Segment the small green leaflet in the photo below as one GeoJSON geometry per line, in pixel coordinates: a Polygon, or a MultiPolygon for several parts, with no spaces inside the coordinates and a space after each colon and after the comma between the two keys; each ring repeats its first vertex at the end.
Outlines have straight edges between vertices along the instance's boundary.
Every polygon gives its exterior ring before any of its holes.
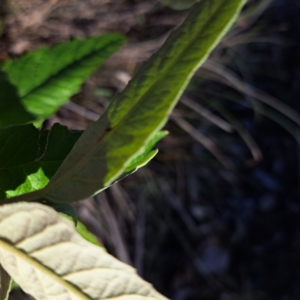
{"type": "MultiPolygon", "coordinates": [[[[71,96],[80,91],[81,86],[84,81],[112,54],[124,43],[125,39],[122,35],[116,34],[108,34],[97,37],[91,37],[84,40],[76,40],[66,43],[62,43],[52,48],[45,47],[33,52],[27,54],[15,60],[10,60],[6,62],[3,68],[9,79],[10,83],[14,85],[18,93],[20,105],[11,112],[12,119],[6,118],[5,127],[9,122],[9,125],[18,124],[28,122],[28,115],[31,114],[31,121],[38,120],[39,122],[54,114],[58,110],[60,106],[68,102],[71,96]],[[13,114],[18,113],[21,117],[18,122],[13,114]],[[24,107],[21,114],[20,104],[24,107]]],[[[0,96],[0,109],[2,100],[0,96]]],[[[0,120],[0,126],[2,125],[0,120]]]]}

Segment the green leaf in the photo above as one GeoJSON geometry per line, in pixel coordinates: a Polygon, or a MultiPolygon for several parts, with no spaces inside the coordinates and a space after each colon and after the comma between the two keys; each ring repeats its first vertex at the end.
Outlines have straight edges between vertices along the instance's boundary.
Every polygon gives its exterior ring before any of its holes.
{"type": "Polygon", "coordinates": [[[5,128],[0,128],[0,199],[4,199],[37,190],[43,188],[49,181],[55,173],[82,133],[78,131],[74,132],[70,131],[65,127],[58,124],[54,125],[51,131],[41,131],[37,129],[29,123],[28,125],[18,125],[5,128]]]}
{"type": "Polygon", "coordinates": [[[125,169],[121,176],[119,177],[108,186],[104,187],[97,191],[97,193],[101,192],[117,182],[132,174],[142,167],[146,165],[155,157],[158,152],[158,150],[157,149],[153,150],[152,149],[157,142],[163,138],[168,134],[168,131],[158,131],[154,136],[146,145],[143,149],[143,153],[139,155],[132,159],[125,169]]]}
{"type": "Polygon", "coordinates": [[[159,131],[154,135],[146,145],[143,150],[143,153],[133,158],[127,166],[125,170],[125,172],[131,172],[132,170],[136,170],[144,166],[156,155],[158,151],[156,150],[152,150],[155,145],[168,134],[168,131],[159,131]]]}
{"type": "Polygon", "coordinates": [[[147,154],[143,155],[143,158],[142,158],[137,162],[128,166],[120,176],[109,185],[105,187],[100,189],[101,190],[96,191],[96,194],[101,192],[108,188],[112,185],[118,182],[128,176],[132,174],[149,163],[156,155],[158,152],[158,150],[156,149],[151,151],[147,154]]]}
{"type": "MultiPolygon", "coordinates": [[[[43,120],[52,115],[58,110],[60,106],[68,102],[71,96],[80,91],[82,83],[113,53],[124,43],[124,36],[117,34],[108,34],[98,37],[93,37],[82,40],[74,40],[68,43],[62,43],[52,48],[45,47],[14,60],[10,60],[5,63],[3,69],[7,74],[9,79],[17,88],[21,103],[28,112],[35,116],[33,119],[43,120]]],[[[21,119],[18,123],[23,123],[21,119]]]]}
{"type": "Polygon", "coordinates": [[[0,264],[0,300],[7,300],[9,296],[9,294],[11,287],[11,278],[4,268],[0,264]]]}
{"type": "Polygon", "coordinates": [[[120,176],[108,186],[105,187],[100,189],[101,190],[96,191],[96,193],[102,192],[104,190],[128,176],[132,174],[149,163],[156,155],[158,152],[158,150],[156,149],[154,150],[153,150],[144,156],[143,157],[143,158],[134,164],[131,165],[125,169],[121,176],[120,176]]]}
{"type": "Polygon", "coordinates": [[[18,289],[19,289],[19,285],[13,280],[11,282],[11,290],[18,289]]]}
{"type": "Polygon", "coordinates": [[[138,169],[145,166],[147,164],[155,157],[158,152],[158,150],[156,149],[151,151],[147,154],[142,156],[142,158],[137,161],[136,162],[131,164],[127,167],[125,169],[125,173],[130,172],[130,174],[134,172],[138,169]]]}
{"type": "Polygon", "coordinates": [[[77,231],[84,239],[93,244],[99,246],[103,248],[103,245],[99,243],[99,241],[97,237],[89,231],[83,223],[79,222],[78,221],[76,228],[77,231]]]}
{"type": "Polygon", "coordinates": [[[65,217],[73,222],[75,226],[78,233],[85,239],[91,243],[99,246],[103,247],[99,242],[96,236],[89,231],[84,224],[79,221],[78,220],[76,212],[72,205],[65,203],[55,203],[49,202],[51,203],[43,203],[51,207],[56,211],[65,217]]]}
{"type": "Polygon", "coordinates": [[[206,59],[209,54],[228,30],[232,24],[245,1],[241,0],[222,0],[216,1],[204,0],[194,6],[184,23],[178,29],[172,33],[160,50],[146,63],[142,66],[123,92],[115,97],[107,110],[97,122],[91,123],[76,144],[51,181],[43,190],[14,199],[14,201],[24,201],[37,199],[44,197],[53,202],[70,202],[83,199],[108,186],[122,175],[131,161],[138,155],[142,153],[144,148],[154,135],[160,130],[167,120],[168,115],[174,107],[193,74],[206,59]]]}
{"type": "Polygon", "coordinates": [[[119,261],[107,253],[103,249],[88,242],[77,233],[72,222],[61,216],[52,209],[44,205],[35,203],[19,203],[0,206],[0,261],[5,269],[24,291],[37,299],[49,299],[90,300],[97,299],[150,300],[162,300],[167,299],[153,289],[151,285],[140,278],[133,268],[119,261]]]}
{"type": "Polygon", "coordinates": [[[26,111],[20,102],[16,87],[14,86],[8,81],[4,72],[0,70],[0,127],[4,127],[12,124],[19,123],[25,123],[30,121],[34,118],[31,114],[26,111]]]}
{"type": "MultiPolygon", "coordinates": [[[[0,199],[10,198],[17,195],[31,192],[43,188],[53,176],[71,149],[82,133],[81,131],[70,131],[65,127],[58,124],[54,125],[51,131],[42,131],[37,129],[32,125],[18,125],[0,129],[0,199]]],[[[144,149],[145,152],[135,159],[131,163],[125,171],[122,178],[132,173],[149,162],[155,155],[157,151],[150,151],[155,143],[164,136],[167,132],[159,132],[157,136],[144,149]]],[[[73,208],[67,204],[52,203],[46,203],[57,211],[65,214],[72,218],[76,225],[77,219],[76,214],[73,208]]]]}
{"type": "Polygon", "coordinates": [[[59,213],[73,222],[76,227],[78,225],[78,221],[77,214],[75,210],[72,205],[65,203],[55,203],[49,202],[51,203],[42,203],[51,207],[57,211],[59,213]]]}

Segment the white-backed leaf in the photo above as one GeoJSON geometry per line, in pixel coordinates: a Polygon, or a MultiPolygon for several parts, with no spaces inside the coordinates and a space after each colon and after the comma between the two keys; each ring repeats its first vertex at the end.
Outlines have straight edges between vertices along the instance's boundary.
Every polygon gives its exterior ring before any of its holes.
{"type": "Polygon", "coordinates": [[[0,208],[0,261],[4,268],[26,293],[30,294],[38,300],[48,299],[63,300],[94,300],[98,299],[139,300],[162,300],[167,299],[153,289],[151,285],[140,278],[133,268],[119,261],[98,247],[84,240],[76,231],[72,222],[61,216],[53,209],[44,205],[35,203],[18,203],[5,205],[0,208]]]}

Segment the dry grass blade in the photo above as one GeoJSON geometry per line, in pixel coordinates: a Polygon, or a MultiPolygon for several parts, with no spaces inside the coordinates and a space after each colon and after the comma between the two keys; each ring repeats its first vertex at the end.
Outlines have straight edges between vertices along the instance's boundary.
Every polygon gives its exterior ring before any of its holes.
{"type": "Polygon", "coordinates": [[[102,193],[100,194],[95,196],[94,198],[98,206],[100,207],[100,202],[101,204],[101,209],[103,213],[102,215],[105,219],[108,226],[110,230],[111,235],[115,238],[112,239],[116,253],[117,258],[126,263],[130,265],[132,265],[132,264],[122,233],[115,215],[111,207],[105,194],[106,193],[102,193]]]}
{"type": "Polygon", "coordinates": [[[125,189],[123,189],[121,185],[117,182],[111,186],[109,190],[111,193],[114,199],[116,204],[126,217],[128,220],[133,221],[135,218],[135,206],[133,201],[130,197],[125,189]]]}
{"type": "Polygon", "coordinates": [[[213,106],[218,112],[232,124],[236,131],[244,141],[245,143],[248,147],[251,152],[252,155],[255,162],[260,162],[263,158],[263,157],[262,153],[257,144],[250,134],[247,131],[241,123],[235,118],[226,110],[215,103],[213,106]]]}
{"type": "Polygon", "coordinates": [[[227,122],[215,115],[198,103],[197,103],[185,96],[183,96],[180,101],[185,105],[193,110],[208,120],[212,123],[219,127],[225,131],[230,133],[234,131],[233,127],[227,122]]]}
{"type": "Polygon", "coordinates": [[[176,194],[172,192],[172,188],[170,186],[167,181],[161,182],[163,181],[157,181],[157,184],[160,190],[163,194],[164,198],[171,207],[176,211],[183,222],[189,230],[191,232],[194,234],[198,234],[199,230],[198,226],[190,215],[186,208],[184,206],[182,201],[176,194]]]}
{"type": "Polygon", "coordinates": [[[175,111],[171,114],[170,119],[172,120],[192,137],[201,144],[210,152],[211,152],[221,164],[227,168],[231,168],[233,167],[231,163],[222,153],[212,141],[196,129],[186,121],[182,118],[178,112],[175,111]]]}
{"type": "MultiPolygon", "coordinates": [[[[298,135],[298,127],[289,119],[288,119],[279,112],[278,111],[268,107],[265,105],[257,105],[256,108],[257,112],[262,115],[265,116],[273,121],[279,125],[292,135],[295,140],[300,144],[300,138],[296,135],[298,135]]],[[[216,91],[211,91],[210,93],[212,96],[219,97],[238,103],[250,109],[251,107],[249,103],[247,102],[236,99],[231,96],[229,97],[216,91]]],[[[217,80],[215,76],[210,76],[213,73],[209,73],[209,77],[212,80],[217,80]]],[[[222,79],[219,81],[224,83],[222,79]]],[[[212,106],[215,108],[215,105],[212,106]]]]}
{"type": "Polygon", "coordinates": [[[25,29],[30,27],[37,26],[43,23],[49,14],[54,10],[55,6],[57,6],[58,2],[58,0],[49,0],[33,9],[29,14],[28,11],[16,16],[12,14],[7,18],[7,22],[10,26],[11,25],[15,23],[19,23],[18,25],[19,29],[22,29],[19,31],[24,31],[25,29]]]}
{"type": "Polygon", "coordinates": [[[99,119],[99,115],[98,114],[83,107],[73,102],[66,103],[63,107],[77,114],[78,115],[83,117],[87,119],[88,120],[92,121],[96,121],[99,119]]]}
{"type": "MultiPolygon", "coordinates": [[[[273,0],[263,0],[259,1],[256,1],[258,3],[248,9],[245,9],[243,13],[239,15],[237,22],[240,26],[235,26],[224,38],[220,44],[219,50],[220,49],[224,47],[230,47],[230,45],[236,43],[232,41],[243,39],[243,35],[251,37],[250,36],[254,33],[253,31],[248,34],[242,34],[242,32],[244,32],[252,26],[255,22],[264,12],[268,7],[272,4],[273,0]]],[[[247,1],[251,4],[252,1],[247,1]]],[[[253,3],[255,3],[255,1],[253,1],[253,3]]]]}
{"type": "Polygon", "coordinates": [[[162,46],[170,34],[172,32],[170,31],[158,38],[143,42],[133,43],[124,46],[107,61],[106,65],[119,67],[118,66],[125,61],[130,61],[135,64],[143,62],[151,56],[158,49],[162,46]]]}
{"type": "Polygon", "coordinates": [[[274,108],[299,125],[300,125],[300,116],[297,112],[286,105],[274,97],[269,95],[266,93],[252,86],[238,78],[234,73],[224,66],[214,62],[209,59],[202,67],[202,68],[219,76],[220,82],[222,82],[249,96],[254,98],[274,108]]]}
{"type": "Polygon", "coordinates": [[[290,122],[290,121],[283,117],[278,113],[275,113],[277,112],[266,108],[267,107],[261,108],[259,106],[259,108],[258,112],[263,115],[264,115],[278,124],[293,136],[293,138],[298,142],[296,143],[300,144],[300,137],[298,133],[299,132],[299,128],[290,122]]]}
{"type": "Polygon", "coordinates": [[[145,204],[147,199],[146,198],[146,193],[141,193],[137,206],[138,211],[137,218],[135,226],[135,237],[134,249],[135,251],[134,266],[137,270],[138,274],[141,276],[143,275],[144,268],[143,268],[145,252],[146,252],[145,246],[146,226],[146,217],[145,204]]]}
{"type": "Polygon", "coordinates": [[[88,198],[75,205],[79,220],[90,229],[91,232],[96,235],[98,239],[105,240],[106,240],[109,235],[109,233],[106,228],[103,219],[99,217],[100,214],[98,208],[92,198],[88,198]]]}
{"type": "Polygon", "coordinates": [[[273,0],[260,0],[262,1],[258,1],[253,7],[251,7],[248,9],[240,16],[239,21],[241,23],[248,27],[252,25],[267,9],[271,4],[272,4],[273,0]]]}

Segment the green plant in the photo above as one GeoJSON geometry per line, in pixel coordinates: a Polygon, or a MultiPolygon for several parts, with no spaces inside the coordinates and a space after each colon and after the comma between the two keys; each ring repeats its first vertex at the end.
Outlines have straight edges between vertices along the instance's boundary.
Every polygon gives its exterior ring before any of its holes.
{"type": "Polygon", "coordinates": [[[146,164],[157,152],[152,146],[167,133],[160,131],[168,116],[196,69],[200,66],[234,21],[243,4],[244,0],[214,0],[204,0],[194,6],[186,20],[168,39],[158,52],[142,66],[123,92],[115,97],[106,111],[97,122],[92,122],[84,132],[74,132],[56,123],[50,131],[38,130],[31,122],[37,125],[51,115],[79,89],[81,84],[97,66],[123,43],[123,37],[119,35],[108,35],[59,45],[52,49],[45,48],[5,64],[2,69],[0,105],[0,192],[1,205],[0,212],[0,252],[1,272],[1,299],[8,299],[10,276],[19,284],[22,289],[38,299],[165,299],[148,284],[136,275],[134,269],[116,260],[100,247],[87,241],[78,234],[72,222],[61,216],[58,211],[77,220],[70,203],[95,194],[146,164]]]}

